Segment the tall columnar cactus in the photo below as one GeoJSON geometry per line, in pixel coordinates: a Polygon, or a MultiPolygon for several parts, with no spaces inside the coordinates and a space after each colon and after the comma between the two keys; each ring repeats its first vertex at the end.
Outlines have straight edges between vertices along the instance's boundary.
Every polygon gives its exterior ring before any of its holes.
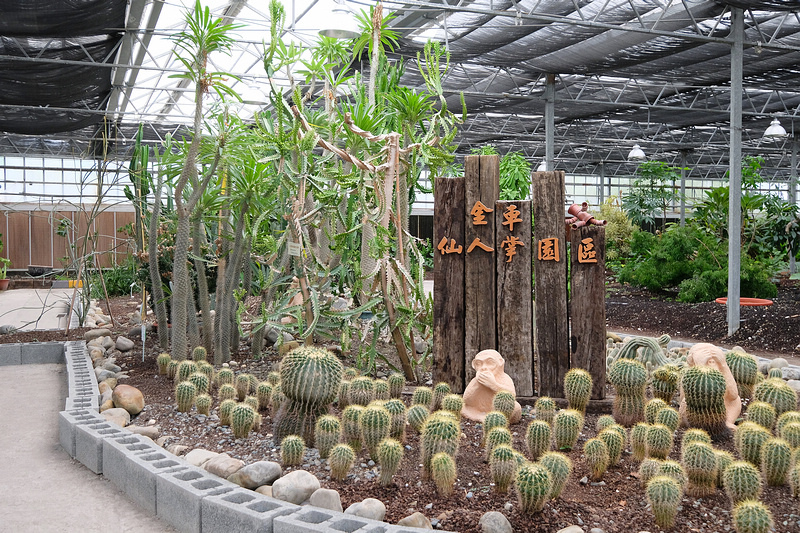
{"type": "Polygon", "coordinates": [[[544,467],[536,463],[528,463],[518,467],[515,486],[521,511],[527,513],[533,513],[540,512],[550,496],[552,489],[552,481],[549,471],[544,467]]]}
{"type": "Polygon", "coordinates": [[[360,421],[362,432],[362,440],[367,449],[370,456],[375,460],[379,443],[390,436],[391,422],[391,414],[381,404],[374,402],[365,408],[361,414],[360,421]]]}
{"type": "Polygon", "coordinates": [[[756,500],[760,497],[762,489],[762,483],[760,474],[758,469],[750,463],[746,461],[734,461],[725,469],[722,475],[723,487],[728,497],[734,505],[741,501],[750,500],[756,500]]]}
{"type": "Polygon", "coordinates": [[[680,416],[678,411],[670,407],[666,407],[657,413],[655,423],[664,425],[670,428],[673,432],[677,430],[680,422],[680,416]]]}
{"type": "Polygon", "coordinates": [[[702,442],[708,444],[712,444],[712,440],[709,434],[704,430],[697,428],[688,428],[684,433],[681,442],[681,449],[689,443],[692,442],[702,442]]]}
{"type": "Polygon", "coordinates": [[[748,500],[740,503],[733,508],[733,522],[736,533],[767,533],[772,530],[774,522],[771,514],[767,507],[760,502],[752,500],[748,500]]]}
{"type": "Polygon", "coordinates": [[[645,406],[645,422],[651,425],[656,423],[656,417],[659,412],[664,408],[668,407],[668,404],[662,400],[658,398],[654,398],[647,402],[645,406]]]}
{"type": "Polygon", "coordinates": [[[443,452],[439,452],[432,457],[430,463],[430,475],[437,489],[437,493],[442,497],[446,497],[452,494],[453,486],[457,477],[457,472],[455,460],[450,454],[443,452]]]}
{"type": "Polygon", "coordinates": [[[742,458],[759,467],[761,463],[761,450],[764,443],[769,440],[772,436],[768,430],[757,424],[750,422],[743,422],[737,428],[735,436],[735,445],[737,450],[742,458]]]}
{"type": "Polygon", "coordinates": [[[612,415],[601,415],[598,419],[596,423],[596,430],[598,433],[604,429],[613,425],[617,423],[616,422],[612,415]]]}
{"type": "Polygon", "coordinates": [[[206,374],[199,372],[195,372],[189,376],[188,380],[195,385],[198,394],[204,394],[208,393],[210,386],[209,378],[206,374]]]}
{"type": "Polygon", "coordinates": [[[367,376],[359,376],[350,381],[348,396],[348,400],[350,404],[365,406],[375,399],[374,394],[374,380],[367,376]]]}
{"type": "Polygon", "coordinates": [[[356,452],[360,451],[362,446],[361,419],[365,407],[358,405],[350,405],[342,411],[342,440],[345,442],[356,452]]]}
{"type": "Polygon", "coordinates": [[[656,424],[648,427],[646,441],[646,456],[662,460],[668,456],[673,446],[673,432],[664,425],[656,424]]]}
{"type": "Polygon", "coordinates": [[[673,526],[679,505],[682,498],[682,490],[678,483],[671,477],[661,475],[653,478],[647,483],[646,490],[646,496],[652,508],[656,524],[661,528],[667,529],[673,526]]]}
{"type": "Polygon", "coordinates": [[[340,384],[339,392],[337,398],[337,403],[340,409],[344,408],[350,404],[349,397],[350,385],[350,381],[342,380],[340,384]]]}
{"type": "Polygon", "coordinates": [[[435,414],[428,417],[423,426],[421,433],[420,444],[421,462],[423,466],[423,478],[430,477],[431,459],[437,453],[444,452],[452,456],[456,456],[461,432],[459,423],[451,417],[435,414]]]}
{"type": "Polygon", "coordinates": [[[374,398],[377,400],[386,401],[390,399],[390,391],[389,386],[387,381],[382,379],[375,379],[374,382],[374,398]]]}
{"type": "Polygon", "coordinates": [[[536,419],[545,421],[552,425],[557,408],[555,401],[551,398],[544,396],[537,399],[534,405],[534,411],[536,419]]]}
{"type": "Polygon", "coordinates": [[[703,497],[714,493],[717,483],[717,460],[713,449],[710,445],[700,442],[693,442],[688,444],[682,449],[681,460],[689,480],[686,492],[689,496],[703,497]]]}
{"type": "Polygon", "coordinates": [[[641,485],[646,486],[649,480],[658,475],[660,468],[661,461],[654,458],[645,458],[640,465],[638,473],[641,485]]]}
{"type": "Polygon", "coordinates": [[[410,407],[406,413],[406,417],[409,423],[416,432],[421,432],[423,426],[425,421],[430,416],[430,411],[426,406],[417,404],[410,407]]]}
{"type": "Polygon", "coordinates": [[[770,378],[761,382],[756,385],[753,393],[753,399],[757,401],[762,401],[771,404],[775,409],[778,416],[785,412],[792,411],[797,409],[797,393],[783,379],[775,378],[770,378]]]}
{"type": "Polygon", "coordinates": [[[259,410],[264,410],[268,409],[271,401],[273,386],[267,381],[263,381],[259,383],[256,392],[256,397],[258,401],[258,406],[259,410]]]}
{"type": "Polygon", "coordinates": [[[441,405],[442,409],[452,412],[460,418],[463,408],[464,404],[462,395],[456,394],[447,394],[442,400],[441,405]]]}
{"type": "Polygon", "coordinates": [[[607,428],[599,433],[597,438],[599,438],[605,442],[609,452],[609,462],[610,466],[614,466],[620,461],[625,442],[625,438],[612,428],[607,428]]]}
{"type": "Polygon", "coordinates": [[[444,397],[452,393],[451,387],[447,383],[443,382],[439,382],[434,386],[433,391],[432,409],[437,410],[442,408],[442,401],[444,397]]]}
{"type": "Polygon", "coordinates": [[[565,374],[563,386],[566,400],[567,399],[569,408],[585,413],[586,407],[590,398],[593,384],[592,377],[586,370],[579,368],[573,368],[565,374]]]}
{"type": "Polygon", "coordinates": [[[793,449],[800,448],[800,423],[790,423],[783,426],[782,430],[779,435],[782,438],[786,440],[793,449]]]}
{"type": "Polygon", "coordinates": [[[646,454],[647,433],[649,426],[648,424],[641,422],[638,423],[631,429],[630,436],[631,449],[634,460],[641,461],[645,458],[646,454]]]}
{"type": "Polygon", "coordinates": [[[667,405],[671,404],[677,390],[680,375],[680,371],[678,367],[674,365],[663,365],[655,370],[652,375],[652,386],[653,396],[664,401],[667,405]]]}
{"type": "Polygon", "coordinates": [[[735,460],[734,456],[731,453],[724,450],[715,449],[715,454],[717,457],[718,474],[717,477],[717,487],[722,488],[723,486],[723,476],[724,472],[735,460]]]}
{"type": "Polygon", "coordinates": [[[304,440],[299,435],[290,435],[283,438],[280,445],[280,451],[281,463],[284,467],[289,466],[296,466],[302,464],[303,456],[306,448],[304,440]]]}
{"type": "Polygon", "coordinates": [[[179,366],[179,362],[173,359],[168,362],[167,367],[167,371],[166,375],[168,379],[174,380],[177,374],[177,371],[179,366]]]}
{"type": "Polygon", "coordinates": [[[192,360],[198,363],[202,361],[207,361],[207,353],[206,349],[202,346],[198,346],[193,349],[192,354],[192,360]]]}
{"type": "Polygon", "coordinates": [[[738,394],[742,399],[751,398],[758,378],[758,364],[756,359],[751,355],[739,350],[735,349],[726,353],[726,361],[737,385],[738,394]]]}
{"type": "Polygon", "coordinates": [[[493,449],[489,459],[490,470],[496,491],[500,493],[506,493],[513,482],[518,467],[514,454],[514,450],[509,445],[498,445],[493,449]]]}
{"type": "Polygon", "coordinates": [[[309,446],[314,446],[314,429],[317,417],[325,413],[338,394],[343,371],[343,366],[335,354],[327,350],[313,347],[299,347],[286,354],[281,361],[281,389],[286,399],[274,416],[274,434],[276,439],[281,439],[287,435],[293,434],[300,435],[309,446]]]}
{"type": "Polygon", "coordinates": [[[160,375],[167,375],[168,367],[172,359],[168,353],[161,353],[157,358],[157,364],[160,375]]]}
{"type": "Polygon", "coordinates": [[[745,419],[760,425],[771,431],[776,421],[777,415],[774,407],[768,403],[760,401],[752,401],[748,406],[745,415],[745,419]]]}
{"type": "Polygon", "coordinates": [[[390,428],[390,437],[402,443],[405,441],[406,411],[406,407],[402,400],[398,399],[390,399],[384,403],[383,407],[388,411],[391,417],[390,428]]]}
{"type": "Polygon", "coordinates": [[[323,415],[318,418],[315,427],[315,444],[319,451],[320,457],[324,459],[328,457],[332,448],[341,441],[342,433],[342,426],[340,420],[336,417],[332,415],[323,415]]]}
{"type": "Polygon", "coordinates": [[[251,430],[255,421],[255,412],[248,404],[240,403],[235,406],[231,412],[231,428],[236,439],[245,438],[251,430]]]}
{"type": "Polygon", "coordinates": [[[234,386],[230,384],[224,384],[219,387],[218,392],[218,399],[220,403],[228,399],[235,400],[237,396],[236,390],[234,386]]]}
{"type": "Polygon", "coordinates": [[[778,436],[783,436],[783,429],[787,424],[794,423],[800,423],[800,412],[793,410],[785,412],[777,417],[775,425],[775,431],[778,436]]]}
{"type": "Polygon", "coordinates": [[[482,435],[481,444],[483,445],[489,432],[495,427],[508,427],[509,423],[508,418],[502,413],[498,411],[491,411],[485,415],[482,427],[483,431],[482,435]]]}
{"type": "Polygon", "coordinates": [[[492,450],[495,446],[503,444],[504,445],[511,445],[513,440],[511,432],[506,427],[496,427],[490,430],[485,439],[485,458],[488,460],[492,450]]]}
{"type": "Polygon", "coordinates": [[[591,469],[591,479],[595,481],[599,481],[606,471],[610,463],[610,458],[608,448],[604,441],[598,438],[590,438],[584,445],[583,450],[587,463],[591,469]]]}
{"type": "Polygon", "coordinates": [[[394,372],[388,377],[388,381],[390,392],[390,396],[393,398],[400,398],[406,383],[405,377],[402,373],[394,372]]]}
{"type": "Polygon", "coordinates": [[[792,449],[786,440],[779,438],[771,438],[762,445],[761,454],[761,470],[769,486],[781,486],[785,484],[787,475],[791,464],[791,457],[792,449]]]}
{"type": "Polygon", "coordinates": [[[175,393],[178,412],[189,412],[194,404],[197,393],[197,389],[195,385],[188,381],[181,381],[176,386],[175,393]]]}
{"type": "Polygon", "coordinates": [[[190,360],[184,360],[179,363],[177,371],[175,375],[175,381],[180,382],[188,380],[189,376],[197,371],[197,364],[190,360]]]}
{"type": "Polygon", "coordinates": [[[270,371],[267,376],[267,381],[274,386],[280,383],[280,373],[276,371],[270,371]]]}
{"type": "Polygon", "coordinates": [[[555,447],[558,449],[572,450],[576,443],[584,422],[583,415],[578,411],[569,409],[560,411],[554,418],[553,427],[553,433],[555,441],[555,447]]]}
{"type": "Polygon", "coordinates": [[[668,459],[660,463],[657,475],[662,476],[667,476],[673,478],[679,485],[682,492],[685,490],[688,483],[688,477],[682,465],[676,461],[670,460],[668,459]]]}
{"type": "Polygon", "coordinates": [[[627,427],[644,420],[645,395],[647,380],[647,371],[643,364],[633,359],[617,359],[609,369],[607,379],[616,389],[616,395],[613,406],[613,416],[617,422],[627,427]]]}
{"type": "Polygon", "coordinates": [[[533,461],[538,460],[539,456],[550,449],[551,441],[551,428],[549,424],[542,420],[534,420],[529,423],[526,432],[526,444],[529,455],[533,461]]]}
{"type": "Polygon", "coordinates": [[[543,466],[549,471],[551,478],[551,487],[550,498],[555,499],[560,496],[572,471],[572,463],[566,455],[559,452],[551,451],[543,454],[538,463],[543,466]]]}
{"type": "Polygon", "coordinates": [[[248,373],[242,373],[237,375],[235,381],[235,388],[237,393],[237,397],[239,401],[243,401],[249,392],[250,386],[250,379],[248,373]]]}
{"type": "Polygon", "coordinates": [[[412,405],[422,405],[426,407],[431,410],[433,399],[433,391],[428,387],[422,386],[418,386],[414,391],[412,395],[412,405]]]}
{"type": "Polygon", "coordinates": [[[348,444],[340,443],[333,447],[330,452],[328,459],[331,479],[338,481],[344,480],[347,476],[352,467],[356,457],[356,452],[348,444]]]}
{"type": "Polygon", "coordinates": [[[219,370],[216,376],[216,382],[218,387],[228,384],[229,385],[233,385],[235,377],[233,371],[229,368],[223,368],[219,370]]]}
{"type": "Polygon", "coordinates": [[[695,366],[685,369],[681,376],[681,385],[686,404],[686,415],[689,426],[703,429],[707,431],[713,439],[720,439],[728,436],[730,432],[726,424],[727,413],[725,403],[725,394],[727,385],[724,375],[719,371],[710,367],[702,366],[695,366]]]}
{"type": "Polygon", "coordinates": [[[231,418],[232,412],[237,403],[234,399],[226,399],[220,403],[219,412],[220,421],[220,425],[227,426],[231,426],[231,418]]]}
{"type": "Polygon", "coordinates": [[[390,484],[392,478],[397,471],[404,455],[404,447],[400,442],[392,438],[388,438],[381,441],[377,448],[377,462],[380,467],[380,471],[379,482],[382,486],[386,486],[390,484]]]}

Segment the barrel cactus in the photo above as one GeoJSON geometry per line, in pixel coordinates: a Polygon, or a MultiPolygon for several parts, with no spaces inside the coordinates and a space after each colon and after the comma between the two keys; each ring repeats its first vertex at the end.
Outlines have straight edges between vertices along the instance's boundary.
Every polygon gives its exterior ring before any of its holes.
{"type": "Polygon", "coordinates": [[[495,446],[503,444],[506,445],[511,445],[513,440],[511,432],[506,427],[495,427],[489,431],[485,439],[485,458],[488,459],[492,450],[495,446]]]}
{"type": "Polygon", "coordinates": [[[398,441],[391,438],[387,438],[380,442],[376,450],[377,462],[380,467],[380,471],[379,482],[382,486],[386,486],[390,484],[392,478],[398,469],[404,454],[404,446],[398,441]]]}
{"type": "Polygon", "coordinates": [[[374,400],[386,401],[390,399],[390,391],[389,386],[387,381],[383,379],[375,379],[374,382],[374,400]]]}
{"type": "Polygon", "coordinates": [[[759,498],[762,490],[762,483],[760,474],[758,469],[749,462],[745,461],[734,461],[725,469],[722,475],[723,487],[728,497],[734,505],[739,502],[747,500],[754,500],[759,498]]]}
{"type": "Polygon", "coordinates": [[[188,380],[189,376],[196,372],[197,372],[197,364],[190,360],[184,360],[179,363],[175,377],[175,381],[179,382],[188,380]]]}
{"type": "Polygon", "coordinates": [[[561,494],[572,471],[572,463],[566,455],[559,452],[551,451],[543,454],[538,463],[543,466],[549,471],[551,479],[551,484],[550,499],[557,499],[561,494]]]}
{"type": "Polygon", "coordinates": [[[509,424],[508,419],[504,414],[498,411],[491,411],[485,415],[482,427],[483,432],[481,444],[484,444],[487,434],[495,427],[508,427],[509,424]]]}
{"type": "Polygon", "coordinates": [[[420,442],[421,461],[423,470],[423,477],[426,478],[430,476],[431,461],[432,457],[438,453],[443,452],[453,456],[457,454],[461,432],[459,422],[450,417],[435,414],[427,418],[422,428],[420,442]]]}
{"type": "Polygon", "coordinates": [[[495,490],[501,493],[506,493],[514,480],[518,466],[514,454],[514,450],[509,445],[497,445],[492,451],[489,459],[489,463],[492,479],[495,485],[495,490]]]}
{"type": "Polygon", "coordinates": [[[348,444],[354,451],[360,451],[362,446],[362,440],[361,421],[361,416],[365,408],[359,405],[350,405],[342,411],[342,440],[348,444]]]}
{"type": "Polygon", "coordinates": [[[800,423],[791,423],[785,425],[779,435],[782,438],[786,440],[793,449],[800,448],[800,423]]]}
{"type": "Polygon", "coordinates": [[[785,484],[787,475],[791,464],[791,457],[792,449],[787,441],[778,437],[767,440],[762,446],[761,451],[761,470],[769,486],[781,486],[785,484]]]}
{"type": "Polygon", "coordinates": [[[598,438],[590,438],[584,445],[583,450],[587,463],[591,469],[591,479],[595,481],[599,481],[609,466],[610,460],[608,449],[604,441],[598,438]]]}
{"type": "Polygon", "coordinates": [[[179,366],[179,362],[173,359],[168,362],[167,367],[166,375],[168,379],[174,380],[179,366]]]}
{"type": "Polygon", "coordinates": [[[337,398],[343,371],[343,365],[333,353],[327,350],[313,347],[299,347],[286,354],[281,361],[281,391],[286,399],[275,414],[274,431],[275,438],[280,440],[289,434],[300,435],[309,446],[314,446],[314,429],[317,417],[326,413],[330,404],[337,398]]]}
{"type": "Polygon", "coordinates": [[[651,479],[657,475],[660,469],[660,465],[662,461],[654,458],[645,458],[640,465],[639,471],[638,471],[640,482],[645,488],[650,479],[651,479]]]}
{"type": "Polygon", "coordinates": [[[706,430],[714,440],[729,436],[729,430],[726,424],[727,413],[725,403],[725,394],[727,385],[724,375],[718,370],[704,366],[694,366],[686,369],[681,375],[681,385],[686,403],[686,416],[689,426],[706,430]]]}
{"type": "Polygon", "coordinates": [[[330,452],[328,459],[331,479],[338,481],[344,480],[347,476],[356,458],[356,453],[348,444],[340,443],[333,447],[330,452]]]}
{"type": "Polygon", "coordinates": [[[767,507],[759,501],[749,500],[740,503],[733,508],[733,522],[736,533],[767,533],[772,530],[774,521],[771,514],[767,507]]]}
{"type": "Polygon", "coordinates": [[[426,406],[417,404],[419,405],[413,405],[407,410],[406,417],[408,422],[417,432],[421,432],[423,424],[430,414],[429,410],[426,406]]]}
{"type": "Polygon", "coordinates": [[[442,408],[442,401],[444,397],[452,393],[450,386],[444,382],[439,382],[434,386],[433,391],[432,409],[437,410],[442,408]]]}
{"type": "Polygon", "coordinates": [[[234,399],[226,399],[220,403],[219,412],[220,424],[230,426],[231,422],[231,415],[234,407],[236,407],[237,403],[234,399]]]}
{"type": "Polygon", "coordinates": [[[555,401],[549,397],[544,396],[537,399],[534,405],[534,411],[536,419],[543,420],[551,424],[552,424],[557,407],[555,401]]]}
{"type": "Polygon", "coordinates": [[[193,349],[192,354],[192,360],[197,363],[207,360],[207,350],[202,346],[198,346],[193,349]]]}
{"type": "Polygon", "coordinates": [[[377,447],[379,443],[390,436],[391,422],[391,415],[381,404],[374,402],[365,407],[360,416],[360,422],[362,433],[362,441],[371,457],[376,459],[377,447]]]}
{"type": "Polygon", "coordinates": [[[405,442],[406,411],[406,407],[402,400],[398,399],[391,399],[383,403],[383,407],[389,412],[391,418],[390,425],[390,437],[401,442],[405,442]]]}
{"type": "Polygon", "coordinates": [[[248,405],[243,403],[239,403],[231,410],[230,421],[231,428],[236,439],[247,437],[252,428],[255,421],[255,411],[248,405]]]}
{"type": "Polygon", "coordinates": [[[591,375],[586,370],[579,368],[573,368],[565,374],[563,386],[566,400],[567,399],[569,408],[585,413],[586,407],[590,399],[593,383],[591,375]]]}
{"type": "Polygon", "coordinates": [[[168,367],[172,359],[168,353],[160,353],[156,360],[160,376],[161,375],[167,375],[168,367]]]}
{"type": "Polygon", "coordinates": [[[764,443],[770,439],[773,435],[768,430],[757,424],[750,422],[743,422],[737,428],[734,441],[737,450],[742,458],[759,467],[761,463],[761,450],[764,443]]]}
{"type": "Polygon", "coordinates": [[[502,413],[510,420],[511,420],[513,414],[516,406],[516,398],[513,393],[505,390],[501,390],[496,393],[493,399],[492,408],[494,411],[498,411],[502,413]]]}
{"type": "Polygon", "coordinates": [[[406,383],[405,377],[402,373],[394,372],[388,377],[388,381],[390,392],[390,396],[393,398],[400,398],[406,383]]]}
{"type": "Polygon", "coordinates": [[[760,401],[752,401],[748,406],[745,415],[745,419],[760,425],[771,431],[777,418],[777,414],[775,409],[771,404],[760,401]]]}
{"type": "Polygon", "coordinates": [[[647,370],[643,364],[633,359],[619,359],[610,366],[607,379],[616,389],[616,395],[613,406],[613,416],[617,422],[627,427],[644,420],[645,395],[647,380],[647,370]]]}
{"type": "Polygon", "coordinates": [[[597,432],[599,432],[608,427],[612,425],[616,424],[616,422],[613,417],[614,416],[608,415],[601,415],[597,420],[595,427],[597,432]]]}
{"type": "Polygon", "coordinates": [[[646,403],[645,408],[645,422],[651,425],[656,423],[656,417],[659,412],[664,408],[668,407],[668,404],[662,400],[658,398],[654,398],[646,403]]]}
{"type": "Polygon", "coordinates": [[[315,427],[315,444],[319,451],[320,457],[324,459],[328,457],[332,448],[340,441],[342,434],[342,426],[340,420],[336,417],[332,415],[323,415],[318,418],[315,427]]]}
{"type": "Polygon", "coordinates": [[[777,417],[775,425],[775,431],[778,436],[782,436],[783,430],[786,425],[792,423],[800,423],[800,412],[793,410],[782,413],[782,414],[777,417]]]}
{"type": "Polygon", "coordinates": [[[432,405],[433,399],[433,391],[428,387],[422,386],[418,386],[412,394],[412,405],[422,405],[430,409],[432,405]]]}
{"type": "Polygon", "coordinates": [[[597,437],[605,442],[609,453],[609,465],[614,466],[620,461],[625,442],[625,438],[612,428],[607,428],[600,432],[597,437]]]}
{"type": "Polygon", "coordinates": [[[218,392],[218,401],[222,402],[229,399],[234,400],[238,397],[234,386],[230,384],[224,384],[219,387],[218,392]]]}
{"type": "Polygon", "coordinates": [[[645,458],[646,454],[647,433],[649,425],[642,422],[638,423],[631,429],[630,436],[631,449],[634,460],[641,461],[645,458]]]}
{"type": "Polygon", "coordinates": [[[781,369],[779,368],[770,368],[768,372],[767,377],[770,378],[775,378],[782,379],[783,377],[783,373],[781,369]]]}
{"type": "Polygon", "coordinates": [[[357,377],[361,375],[358,369],[354,367],[348,367],[344,369],[343,378],[345,380],[351,381],[357,377]]]}
{"type": "Polygon", "coordinates": [[[284,467],[289,466],[296,466],[302,464],[303,457],[305,450],[305,443],[301,436],[294,435],[289,435],[282,440],[280,445],[281,449],[280,452],[281,462],[284,467]]]}
{"type": "Polygon", "coordinates": [[[336,401],[339,408],[343,409],[350,404],[349,397],[350,381],[344,379],[340,382],[340,386],[336,401]]]}
{"type": "Polygon", "coordinates": [[[452,412],[460,417],[463,409],[464,404],[462,395],[456,394],[448,394],[442,399],[441,406],[442,409],[452,412]]]}
{"type": "Polygon", "coordinates": [[[204,374],[208,377],[210,385],[211,384],[215,383],[215,373],[213,365],[205,361],[202,361],[197,364],[198,371],[204,374]]]}
{"type": "Polygon", "coordinates": [[[218,388],[226,384],[233,385],[235,377],[233,371],[229,368],[223,368],[219,370],[216,376],[216,381],[218,388]]]}
{"type": "Polygon", "coordinates": [[[555,440],[555,445],[557,449],[563,449],[570,450],[574,447],[576,443],[584,422],[583,415],[578,411],[569,409],[560,411],[554,418],[553,427],[553,433],[555,440]]]}
{"type": "Polygon", "coordinates": [[[210,383],[208,376],[206,374],[199,372],[195,372],[189,376],[188,381],[194,384],[197,390],[197,394],[204,394],[209,391],[210,383]]]}
{"type": "Polygon", "coordinates": [[[551,427],[547,422],[540,420],[532,420],[529,424],[526,431],[526,442],[528,453],[532,460],[538,460],[539,456],[550,449],[551,437],[551,427]]]}
{"type": "Polygon", "coordinates": [[[668,405],[671,403],[677,391],[680,374],[680,368],[674,365],[668,364],[660,367],[655,370],[652,375],[652,389],[654,397],[662,400],[668,405]]]}
{"type": "Polygon", "coordinates": [[[237,375],[234,381],[234,385],[237,393],[237,400],[242,401],[249,392],[250,386],[250,376],[246,373],[242,373],[237,375]]]}
{"type": "Polygon", "coordinates": [[[515,486],[521,511],[527,513],[533,513],[540,512],[546,502],[549,498],[552,490],[552,481],[549,471],[544,467],[539,464],[533,463],[527,463],[518,468],[516,476],[516,481],[515,486]]]}
{"type": "Polygon", "coordinates": [[[712,440],[709,434],[704,430],[697,428],[688,428],[684,433],[681,442],[681,449],[689,443],[692,442],[702,442],[708,444],[712,444],[712,440]]]}
{"type": "Polygon", "coordinates": [[[188,381],[181,381],[176,386],[175,393],[178,412],[186,412],[190,411],[195,401],[195,398],[197,394],[197,389],[195,385],[188,381]]]}
{"type": "Polygon", "coordinates": [[[196,396],[195,400],[195,404],[197,409],[198,414],[200,414],[208,416],[210,413],[210,408],[212,404],[212,399],[210,395],[206,394],[201,394],[196,396]]]}
{"type": "Polygon", "coordinates": [[[673,444],[673,432],[664,425],[656,424],[648,427],[646,439],[646,456],[662,460],[666,458],[672,450],[673,444]]]}
{"type": "Polygon", "coordinates": [[[670,407],[665,408],[660,410],[656,416],[655,423],[664,425],[671,429],[673,432],[677,430],[680,422],[680,416],[678,411],[670,407]]]}
{"type": "Polygon", "coordinates": [[[432,457],[430,463],[430,476],[436,486],[439,496],[446,497],[452,494],[453,486],[457,477],[457,470],[455,460],[451,455],[445,452],[439,452],[432,457]]]}
{"type": "Polygon", "coordinates": [[[691,496],[701,497],[713,494],[716,489],[718,472],[717,467],[717,460],[713,449],[710,445],[700,442],[691,442],[682,449],[681,460],[689,481],[686,492],[691,496]]]}
{"type": "Polygon", "coordinates": [[[259,383],[256,392],[256,396],[258,400],[259,410],[266,410],[270,404],[273,386],[267,381],[263,381],[259,383]]]}
{"type": "Polygon", "coordinates": [[[740,349],[735,348],[726,353],[726,362],[737,385],[738,393],[741,399],[751,398],[758,378],[758,362],[752,355],[745,353],[740,349]]]}
{"type": "Polygon", "coordinates": [[[724,472],[735,460],[734,456],[731,453],[724,450],[715,449],[715,454],[717,457],[718,474],[717,477],[717,487],[723,488],[723,476],[724,472]]]}
{"type": "Polygon", "coordinates": [[[769,378],[757,384],[753,392],[753,399],[757,401],[762,401],[771,404],[775,409],[778,416],[785,412],[792,411],[797,409],[797,393],[783,379],[775,378],[769,378]]]}
{"type": "Polygon", "coordinates": [[[659,466],[657,476],[667,476],[673,478],[679,485],[682,492],[685,490],[688,483],[688,477],[682,465],[676,461],[670,460],[662,461],[659,466]]]}
{"type": "Polygon", "coordinates": [[[671,477],[662,475],[653,478],[646,484],[646,493],[647,499],[651,505],[656,523],[659,527],[667,529],[673,526],[677,512],[682,496],[682,491],[678,483],[671,477]]]}
{"type": "Polygon", "coordinates": [[[789,473],[788,480],[791,492],[793,498],[800,498],[800,463],[795,462],[789,473]]]}
{"type": "Polygon", "coordinates": [[[350,381],[348,396],[348,400],[350,404],[365,406],[375,399],[375,384],[373,379],[367,376],[359,376],[350,381]]]}

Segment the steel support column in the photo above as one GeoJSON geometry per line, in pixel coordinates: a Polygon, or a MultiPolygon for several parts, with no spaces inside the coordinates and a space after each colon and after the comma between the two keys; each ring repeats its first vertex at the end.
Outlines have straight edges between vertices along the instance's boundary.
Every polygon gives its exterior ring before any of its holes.
{"type": "Polygon", "coordinates": [[[728,283],[727,310],[728,336],[738,331],[740,324],[740,285],[741,223],[741,208],[742,116],[743,52],[744,21],[742,8],[731,7],[731,33],[733,40],[731,55],[731,95],[730,118],[730,182],[729,206],[728,283]]]}

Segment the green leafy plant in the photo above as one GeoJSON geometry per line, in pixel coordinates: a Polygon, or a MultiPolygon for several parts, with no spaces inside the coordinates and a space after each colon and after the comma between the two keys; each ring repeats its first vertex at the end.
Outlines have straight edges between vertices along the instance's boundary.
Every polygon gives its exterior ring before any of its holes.
{"type": "Polygon", "coordinates": [[[624,211],[633,223],[640,226],[644,224],[654,225],[658,216],[665,222],[668,208],[681,198],[675,187],[675,181],[680,179],[680,168],[672,167],[662,161],[647,161],[640,164],[636,172],[639,177],[634,182],[629,191],[622,199],[624,211]]]}

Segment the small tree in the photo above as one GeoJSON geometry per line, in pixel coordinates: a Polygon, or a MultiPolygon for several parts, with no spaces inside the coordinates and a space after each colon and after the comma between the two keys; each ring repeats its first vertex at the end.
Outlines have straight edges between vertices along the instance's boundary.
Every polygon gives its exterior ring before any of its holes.
{"type": "Polygon", "coordinates": [[[636,172],[640,176],[634,182],[627,194],[623,198],[623,209],[634,224],[639,225],[646,224],[655,225],[655,218],[660,215],[662,219],[661,229],[663,230],[666,223],[666,212],[671,205],[680,200],[680,195],[675,189],[675,181],[680,179],[680,168],[672,167],[662,161],[647,161],[640,164],[636,172]]]}

